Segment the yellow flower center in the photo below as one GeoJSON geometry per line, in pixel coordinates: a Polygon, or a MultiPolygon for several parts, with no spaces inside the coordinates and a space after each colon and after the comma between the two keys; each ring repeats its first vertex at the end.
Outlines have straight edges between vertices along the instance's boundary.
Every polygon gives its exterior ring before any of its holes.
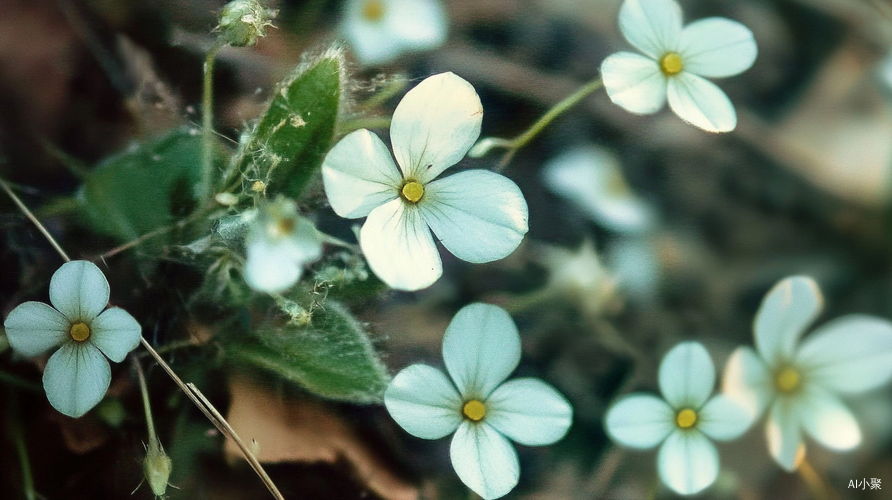
{"type": "Polygon", "coordinates": [[[90,327],[86,324],[82,322],[77,322],[72,324],[69,330],[69,334],[75,341],[82,342],[88,339],[91,333],[90,327]]]}
{"type": "Polygon", "coordinates": [[[379,0],[367,0],[364,4],[362,10],[362,16],[367,20],[373,22],[379,21],[384,16],[384,8],[383,1],[379,0]]]}
{"type": "Polygon", "coordinates": [[[790,366],[779,371],[776,376],[775,381],[777,389],[782,393],[791,393],[797,390],[801,383],[799,372],[790,366]]]}
{"type": "Polygon", "coordinates": [[[270,225],[269,230],[271,235],[281,237],[291,235],[295,230],[297,223],[296,219],[293,217],[284,217],[280,218],[270,225]]]}
{"type": "Polygon", "coordinates": [[[478,422],[483,419],[486,413],[486,409],[483,403],[477,400],[470,400],[464,404],[462,411],[465,417],[475,422],[478,422]]]}
{"type": "Polygon", "coordinates": [[[403,185],[401,191],[403,198],[412,203],[416,203],[423,197],[424,193],[424,189],[423,185],[416,181],[409,181],[403,185]]]}
{"type": "Polygon", "coordinates": [[[612,172],[609,177],[607,184],[607,193],[613,196],[624,196],[629,194],[629,188],[621,174],[618,172],[612,172]]]}
{"type": "Polygon", "coordinates": [[[682,409],[684,410],[679,411],[676,417],[676,422],[678,426],[683,429],[687,429],[692,427],[696,424],[697,420],[697,415],[695,411],[689,408],[682,409]]]}
{"type": "Polygon", "coordinates": [[[681,72],[683,68],[682,60],[679,54],[671,52],[664,55],[660,61],[660,67],[662,72],[667,76],[675,75],[681,72]]]}

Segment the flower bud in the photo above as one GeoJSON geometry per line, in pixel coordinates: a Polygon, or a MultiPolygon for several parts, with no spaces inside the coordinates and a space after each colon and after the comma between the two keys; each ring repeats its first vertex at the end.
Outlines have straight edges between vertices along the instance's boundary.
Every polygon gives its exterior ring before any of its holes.
{"type": "Polygon", "coordinates": [[[255,46],[258,36],[265,36],[264,27],[272,24],[268,21],[276,15],[278,11],[265,9],[255,0],[233,0],[224,7],[220,16],[220,21],[217,29],[220,33],[220,38],[227,44],[238,47],[249,46],[255,46]]]}
{"type": "Polygon", "coordinates": [[[165,453],[159,441],[156,439],[149,442],[146,457],[144,463],[144,474],[150,488],[155,496],[159,498],[163,498],[166,492],[168,481],[172,468],[172,461],[165,453]]]}

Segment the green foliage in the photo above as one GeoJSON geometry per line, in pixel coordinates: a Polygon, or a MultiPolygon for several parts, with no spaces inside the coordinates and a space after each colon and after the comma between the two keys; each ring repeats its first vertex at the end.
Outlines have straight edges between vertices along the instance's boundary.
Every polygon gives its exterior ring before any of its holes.
{"type": "Polygon", "coordinates": [[[260,329],[255,337],[232,344],[226,350],[228,358],[237,363],[245,363],[271,372],[320,396],[331,399],[360,403],[379,403],[390,378],[362,327],[343,305],[328,299],[323,307],[313,312],[309,324],[302,326],[293,323],[283,327],[260,329]]]}
{"type": "Polygon", "coordinates": [[[260,119],[242,139],[240,149],[234,160],[235,172],[241,172],[248,178],[265,182],[268,195],[282,194],[296,199],[320,167],[324,157],[331,145],[339,112],[343,89],[344,67],[343,54],[338,50],[330,50],[322,55],[302,63],[279,85],[266,111],[260,119]]]}

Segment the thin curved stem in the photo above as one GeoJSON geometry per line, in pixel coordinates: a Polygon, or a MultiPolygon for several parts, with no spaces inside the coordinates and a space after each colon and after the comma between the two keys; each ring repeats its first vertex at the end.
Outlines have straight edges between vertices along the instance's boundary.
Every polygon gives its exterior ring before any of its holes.
{"type": "Polygon", "coordinates": [[[0,186],[24,214],[37,228],[44,236],[63,259],[67,262],[71,260],[61,247],[48,231],[23,202],[18,197],[12,190],[8,184],[4,179],[0,179],[0,186]]]}
{"type": "Polygon", "coordinates": [[[211,194],[213,174],[213,147],[214,143],[213,116],[213,72],[215,60],[219,50],[223,47],[223,43],[218,40],[208,51],[203,67],[203,89],[202,112],[202,132],[203,144],[202,167],[202,178],[200,199],[205,199],[211,194]]]}

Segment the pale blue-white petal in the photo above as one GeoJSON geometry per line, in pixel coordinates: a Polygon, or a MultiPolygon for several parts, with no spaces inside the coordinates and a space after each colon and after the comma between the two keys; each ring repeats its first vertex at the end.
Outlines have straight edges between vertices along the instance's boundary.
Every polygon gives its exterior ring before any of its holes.
{"type": "Polygon", "coordinates": [[[834,320],[818,328],[804,340],[796,354],[795,365],[802,370],[809,383],[814,383],[835,391],[851,393],[867,391],[887,383],[892,377],[892,323],[885,319],[864,315],[849,315],[834,320]]]}
{"type": "Polygon", "coordinates": [[[725,18],[714,17],[699,20],[688,25],[682,31],[679,51],[682,61],[684,70],[705,77],[726,77],[738,74],[751,67],[757,57],[757,47],[751,31],[741,23],[725,18]]]}
{"type": "Polygon", "coordinates": [[[402,47],[406,50],[416,51],[432,49],[441,45],[445,42],[448,29],[448,19],[441,3],[437,0],[386,0],[385,5],[386,12],[383,21],[388,24],[390,32],[401,41],[402,47]]]}
{"type": "Polygon", "coordinates": [[[396,159],[406,178],[426,184],[446,169],[461,160],[480,135],[483,111],[479,97],[471,84],[449,71],[429,77],[407,93],[395,109],[391,123],[391,139],[396,159]]]}
{"type": "Polygon", "coordinates": [[[330,204],[335,213],[346,218],[357,218],[366,216],[373,209],[398,197],[403,177],[395,165],[385,144],[373,133],[364,128],[350,133],[338,142],[326,155],[321,169],[325,191],[330,204]]]}
{"type": "Polygon", "coordinates": [[[44,370],[43,383],[48,399],[52,406],[61,413],[76,418],[83,415],[101,401],[108,389],[111,378],[109,363],[96,346],[89,342],[79,342],[71,341],[66,343],[50,357],[44,370]]]}
{"type": "Polygon", "coordinates": [[[687,408],[698,410],[707,400],[712,393],[715,385],[715,369],[711,358],[703,345],[697,342],[684,342],[677,345],[664,356],[659,369],[659,385],[666,400],[676,411],[687,408]]]}
{"type": "Polygon", "coordinates": [[[117,363],[123,361],[127,354],[136,348],[140,344],[141,326],[131,315],[121,308],[114,307],[106,310],[96,317],[90,325],[91,333],[89,340],[109,358],[117,363]]]}
{"type": "Polygon", "coordinates": [[[847,450],[857,447],[861,442],[861,431],[857,421],[851,411],[833,394],[819,387],[810,384],[799,401],[803,428],[812,437],[820,443],[829,448],[836,450],[847,450]]]}
{"type": "Polygon", "coordinates": [[[634,394],[620,400],[611,407],[605,418],[605,429],[607,433],[613,440],[622,445],[635,448],[646,449],[652,448],[664,440],[677,427],[675,423],[676,415],[674,410],[663,400],[652,395],[634,394]]]}
{"type": "Polygon", "coordinates": [[[697,429],[713,439],[721,441],[729,441],[737,438],[747,431],[754,421],[755,415],[744,406],[723,395],[717,395],[709,400],[706,404],[697,414],[697,429]]]}
{"type": "Polygon", "coordinates": [[[708,132],[727,132],[733,130],[736,126],[737,121],[736,112],[729,98],[719,87],[705,79],[688,72],[684,71],[668,79],[667,95],[670,107],[681,119],[708,132]]]}
{"type": "Polygon", "coordinates": [[[717,450],[710,440],[702,433],[696,430],[677,430],[669,436],[661,447],[658,456],[658,468],[661,479],[665,484],[678,493],[684,495],[696,494],[711,485],[718,476],[719,466],[719,458],[717,450]]]}
{"type": "Polygon", "coordinates": [[[805,276],[793,276],[778,282],[766,295],[756,315],[754,325],[756,347],[770,369],[777,369],[780,364],[790,362],[793,358],[795,346],[804,331],[819,314],[823,306],[823,300],[819,287],[812,278],[805,276]]]}
{"type": "Polygon", "coordinates": [[[766,425],[766,433],[769,451],[774,460],[783,468],[788,471],[793,471],[798,467],[805,455],[805,447],[801,434],[801,423],[800,406],[795,398],[781,397],[776,399],[770,409],[766,425]]]}
{"type": "Polygon", "coordinates": [[[296,224],[290,233],[280,234],[276,227],[280,222],[275,220],[271,220],[272,230],[263,223],[253,226],[246,241],[246,262],[244,270],[245,280],[252,289],[269,293],[279,293],[291,287],[301,277],[304,266],[319,259],[322,253],[322,242],[318,232],[310,221],[295,214],[291,220],[296,224]]]}
{"type": "Polygon", "coordinates": [[[775,395],[774,383],[772,379],[772,375],[762,359],[754,350],[748,347],[739,347],[730,356],[725,367],[722,383],[722,389],[725,395],[744,407],[756,418],[760,416],[775,395]]]}
{"type": "Polygon", "coordinates": [[[443,339],[443,355],[445,364],[449,373],[465,400],[471,399],[486,400],[497,386],[503,382],[518,365],[521,353],[520,337],[514,322],[505,310],[497,306],[481,303],[473,303],[460,309],[448,326],[443,339]]]}
{"type": "Polygon", "coordinates": [[[682,12],[680,7],[674,0],[626,0],[621,7],[619,15],[619,26],[626,39],[634,46],[654,59],[660,59],[666,52],[677,52],[682,29],[682,12]]]}
{"type": "Polygon", "coordinates": [[[629,52],[618,52],[607,57],[602,63],[600,68],[605,90],[612,102],[633,113],[640,114],[651,114],[660,110],[665,104],[667,96],[667,79],[662,73],[657,62],[641,55],[629,52]]]}
{"type": "Polygon", "coordinates": [[[43,353],[69,339],[70,322],[63,314],[46,304],[34,301],[29,301],[19,305],[12,310],[4,321],[5,332],[12,348],[19,354],[26,357],[33,357],[43,353]]]}
{"type": "Polygon", "coordinates": [[[428,226],[424,221],[417,206],[409,204],[398,198],[375,209],[370,213],[360,232],[360,245],[373,272],[390,287],[399,290],[413,291],[428,287],[442,275],[442,266],[439,255],[428,226]]]}
{"type": "Polygon", "coordinates": [[[469,170],[439,179],[425,186],[424,196],[417,205],[425,221],[448,250],[462,260],[475,263],[491,262],[505,257],[515,250],[528,230],[528,208],[523,195],[514,182],[501,175],[486,170],[469,170]]]}
{"type": "Polygon", "coordinates": [[[100,269],[92,262],[80,260],[66,262],[55,272],[51,279],[49,292],[51,304],[71,321],[88,323],[102,311],[108,303],[110,291],[108,282],[100,269]]]}
{"type": "Polygon", "coordinates": [[[516,442],[530,446],[546,445],[556,442],[566,434],[572,422],[573,411],[569,402],[553,387],[538,379],[530,378],[521,378],[508,381],[498,387],[485,402],[486,410],[485,421],[504,435],[516,442]]]}
{"type": "Polygon", "coordinates": [[[510,492],[516,485],[519,479],[519,466],[517,454],[509,440],[485,422],[477,423],[466,421],[459,426],[452,440],[450,451],[452,464],[462,482],[485,500],[499,498],[510,492]]]}
{"type": "Polygon", "coordinates": [[[414,436],[425,439],[437,439],[454,432],[462,421],[462,409],[463,401],[449,379],[441,371],[427,365],[415,364],[400,371],[392,380],[385,391],[384,403],[391,416],[401,427],[414,436]]]}
{"type": "MultiPolygon", "coordinates": [[[[365,14],[365,5],[368,0],[348,0],[346,4],[344,19],[341,25],[340,29],[360,63],[366,65],[382,64],[395,59],[401,52],[403,45],[402,40],[394,34],[389,23],[385,22],[385,18],[375,19],[369,19],[365,14]]],[[[385,8],[384,15],[389,10],[385,8]]]]}

